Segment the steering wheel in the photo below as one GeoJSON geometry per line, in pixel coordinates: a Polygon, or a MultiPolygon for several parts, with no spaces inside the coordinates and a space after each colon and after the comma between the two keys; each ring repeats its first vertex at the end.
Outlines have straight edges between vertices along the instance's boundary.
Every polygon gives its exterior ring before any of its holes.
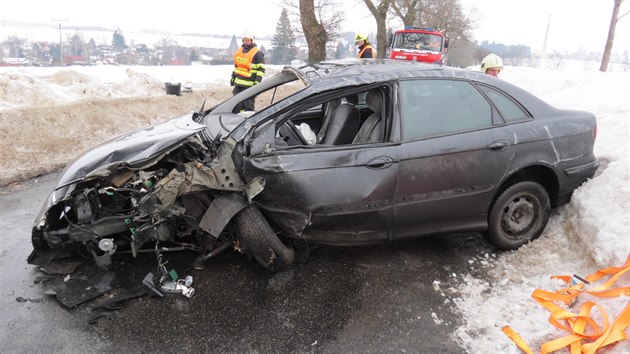
{"type": "Polygon", "coordinates": [[[288,120],[280,126],[279,131],[280,135],[286,142],[289,146],[302,145],[308,145],[306,140],[295,126],[288,120]]]}

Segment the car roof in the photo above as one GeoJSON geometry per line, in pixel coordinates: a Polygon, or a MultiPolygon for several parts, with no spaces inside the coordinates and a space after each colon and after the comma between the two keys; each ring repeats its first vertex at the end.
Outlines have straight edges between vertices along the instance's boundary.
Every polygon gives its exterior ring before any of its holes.
{"type": "Polygon", "coordinates": [[[458,78],[481,81],[485,81],[486,77],[479,72],[440,65],[411,61],[404,61],[384,59],[378,60],[344,59],[346,60],[326,61],[314,64],[308,64],[295,68],[304,77],[308,80],[310,85],[317,87],[317,91],[354,84],[358,85],[410,78],[458,78]]]}
{"type": "Polygon", "coordinates": [[[504,91],[521,103],[528,109],[534,111],[541,109],[545,111],[552,109],[550,105],[529,92],[505,80],[488,75],[479,71],[413,61],[405,61],[385,59],[346,59],[340,60],[326,61],[314,64],[308,64],[298,67],[292,67],[293,70],[298,72],[302,79],[307,81],[307,91],[312,93],[325,91],[343,87],[409,79],[440,79],[444,78],[468,80],[486,84],[504,91]]]}

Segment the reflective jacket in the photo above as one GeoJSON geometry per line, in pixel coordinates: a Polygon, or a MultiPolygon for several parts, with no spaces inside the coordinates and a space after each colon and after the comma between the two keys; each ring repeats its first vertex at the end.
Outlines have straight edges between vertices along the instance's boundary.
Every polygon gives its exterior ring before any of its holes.
{"type": "Polygon", "coordinates": [[[376,53],[373,47],[369,44],[365,44],[359,47],[359,52],[358,56],[359,58],[363,58],[374,59],[376,54],[376,53]]]}
{"type": "Polygon", "coordinates": [[[261,82],[265,72],[264,61],[264,54],[255,47],[249,49],[245,49],[242,47],[235,53],[233,58],[235,66],[232,75],[233,84],[238,86],[247,87],[253,86],[261,82]]]}

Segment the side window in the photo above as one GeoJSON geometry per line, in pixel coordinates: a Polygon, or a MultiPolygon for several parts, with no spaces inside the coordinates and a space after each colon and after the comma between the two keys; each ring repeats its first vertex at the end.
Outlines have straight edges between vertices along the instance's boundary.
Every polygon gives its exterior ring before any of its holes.
{"type": "Polygon", "coordinates": [[[306,103],[289,113],[278,123],[275,144],[277,148],[304,145],[334,146],[383,142],[385,137],[387,122],[387,109],[392,106],[386,101],[390,91],[386,86],[362,91],[354,90],[335,93],[324,93],[327,100],[323,102],[315,96],[312,105],[306,103]]]}
{"type": "Polygon", "coordinates": [[[513,101],[498,91],[492,88],[485,86],[480,86],[481,90],[487,95],[497,108],[504,119],[507,123],[529,119],[529,115],[519,106],[513,101]]]}
{"type": "Polygon", "coordinates": [[[400,82],[402,124],[404,139],[409,140],[484,128],[492,125],[492,109],[490,104],[474,86],[467,81],[445,80],[412,80],[400,82]]]}

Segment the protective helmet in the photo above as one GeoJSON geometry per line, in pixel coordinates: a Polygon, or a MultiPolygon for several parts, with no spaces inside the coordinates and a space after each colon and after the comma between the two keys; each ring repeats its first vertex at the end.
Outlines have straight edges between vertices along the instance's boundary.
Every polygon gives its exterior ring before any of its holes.
{"type": "Polygon", "coordinates": [[[251,43],[255,42],[255,37],[249,33],[246,33],[241,36],[241,38],[242,40],[249,39],[253,42],[251,43]]]}
{"type": "Polygon", "coordinates": [[[495,68],[502,69],[503,67],[502,59],[497,55],[495,54],[488,54],[482,61],[481,67],[481,71],[485,73],[487,69],[491,68],[495,68]]]}
{"type": "Polygon", "coordinates": [[[355,38],[355,43],[361,41],[365,41],[367,43],[368,41],[368,37],[365,35],[361,33],[356,33],[355,38]]]}

